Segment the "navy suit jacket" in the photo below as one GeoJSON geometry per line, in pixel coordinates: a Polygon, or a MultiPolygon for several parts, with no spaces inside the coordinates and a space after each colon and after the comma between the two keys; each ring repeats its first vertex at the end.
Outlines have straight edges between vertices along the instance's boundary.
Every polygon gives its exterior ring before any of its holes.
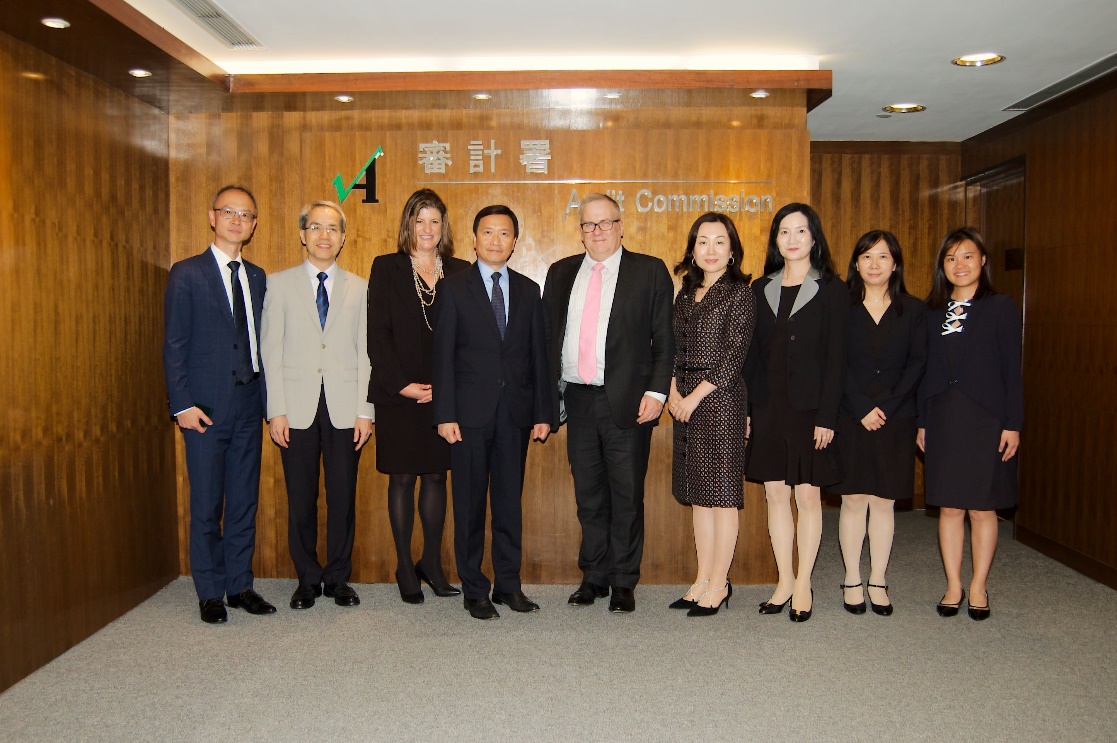
{"type": "MultiPolygon", "coordinates": [[[[169,411],[172,416],[195,405],[205,408],[214,425],[220,424],[228,410],[235,383],[234,346],[237,342],[231,309],[220,270],[211,250],[207,248],[203,253],[175,263],[171,268],[164,303],[164,341],[163,354],[169,411]]],[[[258,350],[260,337],[259,332],[266,286],[265,273],[261,268],[244,260],[242,254],[241,262],[249,283],[258,350]]],[[[262,362],[257,358],[262,384],[264,379],[262,362]]],[[[261,395],[261,419],[265,412],[262,404],[267,396],[261,395]]]]}
{"type": "Polygon", "coordinates": [[[549,379],[542,303],[539,286],[533,280],[513,270],[508,271],[508,315],[505,336],[501,340],[489,296],[477,266],[473,264],[469,269],[447,276],[439,282],[434,307],[433,365],[431,378],[435,424],[455,422],[464,427],[479,428],[491,422],[496,414],[501,392],[505,392],[512,420],[521,428],[530,428],[538,422],[554,426],[548,384],[549,379]]]}

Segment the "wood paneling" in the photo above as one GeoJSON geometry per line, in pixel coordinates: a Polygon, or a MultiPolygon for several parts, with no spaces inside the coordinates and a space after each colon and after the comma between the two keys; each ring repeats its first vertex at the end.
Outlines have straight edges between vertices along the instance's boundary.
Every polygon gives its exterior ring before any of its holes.
{"type": "Polygon", "coordinates": [[[1117,427],[1117,299],[1111,283],[1117,267],[1117,214],[1113,207],[1112,173],[1117,172],[1117,91],[1112,89],[1054,115],[999,136],[981,136],[962,144],[962,170],[972,173],[1023,156],[1026,164],[1026,247],[1024,371],[1026,417],[1020,453],[1020,503],[1016,519],[1020,530],[1035,537],[1029,543],[1080,570],[1082,561],[1096,561],[1095,569],[1086,572],[1117,587],[1113,580],[1117,563],[1117,504],[1112,496],[1117,466],[1111,450],[1117,427]],[[1078,554],[1077,561],[1066,560],[1067,551],[1078,554]]]}
{"type": "Polygon", "coordinates": [[[169,253],[167,123],[164,114],[0,33],[0,316],[0,327],[6,328],[0,371],[0,567],[6,600],[0,604],[0,691],[146,599],[177,575],[172,431],[165,407],[160,354],[162,332],[160,306],[169,253]]]}
{"type": "MultiPolygon", "coordinates": [[[[913,296],[924,298],[929,291],[934,259],[942,239],[949,230],[960,225],[964,217],[964,187],[959,183],[960,155],[957,146],[949,143],[863,142],[819,142],[811,145],[811,202],[819,213],[840,274],[845,277],[855,241],[864,233],[874,229],[887,229],[896,235],[904,252],[906,287],[913,296]]],[[[915,508],[923,507],[923,483],[921,462],[917,461],[915,508]]]]}

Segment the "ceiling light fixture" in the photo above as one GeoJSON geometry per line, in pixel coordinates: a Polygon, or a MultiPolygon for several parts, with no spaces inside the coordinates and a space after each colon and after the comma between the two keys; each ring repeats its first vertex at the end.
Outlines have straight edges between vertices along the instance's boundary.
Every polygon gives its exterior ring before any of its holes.
{"type": "Polygon", "coordinates": [[[611,93],[607,93],[603,95],[605,99],[614,100],[620,99],[623,95],[620,93],[615,92],[611,93]]]}
{"type": "Polygon", "coordinates": [[[342,94],[334,97],[335,100],[342,103],[349,103],[354,101],[354,97],[349,95],[342,94]]]}
{"type": "Polygon", "coordinates": [[[749,94],[751,97],[761,99],[769,97],[769,92],[763,89],[758,89],[749,94]]]}
{"type": "Polygon", "coordinates": [[[147,70],[140,68],[136,68],[129,70],[128,74],[136,78],[146,78],[151,77],[153,73],[147,70]]]}
{"type": "Polygon", "coordinates": [[[491,100],[492,95],[485,93],[478,93],[473,95],[473,98],[478,101],[484,101],[491,100]]]}
{"type": "Polygon", "coordinates": [[[882,111],[889,113],[904,113],[921,112],[926,110],[926,107],[920,104],[914,103],[898,103],[883,107],[882,111]]]}
{"type": "Polygon", "coordinates": [[[961,56],[952,60],[953,65],[965,67],[978,67],[996,64],[1005,60],[1004,56],[991,52],[982,52],[961,56]]]}
{"type": "Polygon", "coordinates": [[[41,18],[42,25],[54,29],[64,29],[69,28],[71,24],[64,19],[55,17],[41,18]]]}

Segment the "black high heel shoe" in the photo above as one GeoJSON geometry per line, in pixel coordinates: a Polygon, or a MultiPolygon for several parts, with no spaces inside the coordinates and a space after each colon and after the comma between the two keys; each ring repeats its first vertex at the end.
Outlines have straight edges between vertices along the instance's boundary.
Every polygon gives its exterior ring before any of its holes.
{"type": "MultiPolygon", "coordinates": [[[[708,607],[696,605],[688,611],[687,616],[692,617],[711,616],[717,614],[723,605],[728,607],[728,602],[731,591],[728,581],[722,589],[718,589],[715,593],[725,589],[727,594],[717,606],[708,607]]],[[[707,591],[702,594],[704,596],[712,592],[707,591]]]]}
{"type": "Polygon", "coordinates": [[[812,602],[812,608],[804,611],[800,611],[793,608],[793,607],[789,609],[789,619],[793,622],[805,622],[809,620],[813,611],[813,588],[811,592],[812,602]]]}
{"type": "Polygon", "coordinates": [[[979,607],[972,605],[972,603],[967,605],[967,611],[970,618],[976,621],[982,621],[989,618],[991,614],[989,604],[988,593],[985,606],[979,607]]]}
{"type": "Polygon", "coordinates": [[[704,585],[708,586],[709,580],[693,584],[691,588],[684,596],[669,604],[669,609],[692,609],[698,606],[698,600],[687,599],[685,595],[689,595],[695,586],[704,585]]]}
{"type": "Polygon", "coordinates": [[[764,615],[774,615],[781,614],[790,602],[792,597],[790,595],[785,601],[779,604],[775,604],[770,601],[764,601],[759,604],[759,614],[764,615]]]}
{"type": "MultiPolygon", "coordinates": [[[[869,597],[868,602],[873,612],[878,615],[883,616],[890,616],[893,612],[893,607],[891,603],[878,605],[878,604],[873,603],[871,597],[869,597]]],[[[887,591],[889,586],[885,585],[870,584],[868,586],[882,589],[887,591]]],[[[866,590],[866,594],[868,597],[868,593],[866,590]]]]}
{"type": "Polygon", "coordinates": [[[403,583],[400,579],[400,574],[398,569],[396,572],[397,586],[400,593],[401,600],[406,603],[416,605],[425,603],[425,597],[421,589],[421,583],[418,591],[414,592],[407,592],[404,590],[403,583]]]}
{"type": "Polygon", "coordinates": [[[447,582],[441,585],[435,585],[427,575],[420,565],[416,563],[415,570],[417,578],[421,581],[427,583],[436,596],[441,597],[453,597],[461,594],[461,590],[447,582]]]}
{"type": "MultiPolygon", "coordinates": [[[[843,605],[846,611],[852,614],[861,615],[866,612],[866,604],[864,600],[857,604],[851,604],[844,601],[844,590],[851,588],[862,587],[861,583],[849,585],[845,584],[840,584],[839,588],[843,591],[843,605]]],[[[874,605],[874,611],[876,611],[876,607],[874,605]]]]}
{"type": "MultiPolygon", "coordinates": [[[[959,602],[952,604],[945,604],[942,599],[936,606],[936,610],[939,615],[943,617],[952,617],[958,614],[961,603],[965,598],[966,594],[963,588],[959,602]]],[[[945,600],[945,593],[943,598],[945,600]]]]}

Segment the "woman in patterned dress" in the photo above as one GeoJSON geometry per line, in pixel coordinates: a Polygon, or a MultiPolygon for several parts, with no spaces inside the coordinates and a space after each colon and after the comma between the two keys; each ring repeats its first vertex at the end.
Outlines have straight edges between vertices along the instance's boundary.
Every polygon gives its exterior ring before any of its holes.
{"type": "Polygon", "coordinates": [[[936,610],[943,617],[955,616],[966,595],[960,580],[966,515],[970,517],[972,568],[968,614],[975,621],[990,617],[987,581],[999,534],[996,509],[1015,507],[1017,500],[1017,453],[1024,416],[1021,363],[1022,329],[1019,313],[1011,296],[994,292],[983,238],[974,228],[965,227],[949,232],[938,251],[928,303],[928,366],[920,387],[918,444],[925,452],[926,505],[940,507],[939,542],[948,587],[936,610]]]}
{"type": "Polygon", "coordinates": [[[684,596],[671,604],[671,608],[688,609],[688,616],[714,615],[728,600],[732,590],[728,577],[738,533],[738,509],[743,508],[743,475],[746,438],[747,392],[740,372],[750,343],[755,319],[755,307],[748,276],[741,272],[743,251],[735,225],[727,215],[709,212],[698,218],[690,229],[686,251],[674,272],[682,277],[682,287],[674,303],[673,327],[676,347],[674,372],[668,399],[668,411],[674,417],[672,483],[673,496],[691,507],[698,567],[696,580],[684,596]]]}

